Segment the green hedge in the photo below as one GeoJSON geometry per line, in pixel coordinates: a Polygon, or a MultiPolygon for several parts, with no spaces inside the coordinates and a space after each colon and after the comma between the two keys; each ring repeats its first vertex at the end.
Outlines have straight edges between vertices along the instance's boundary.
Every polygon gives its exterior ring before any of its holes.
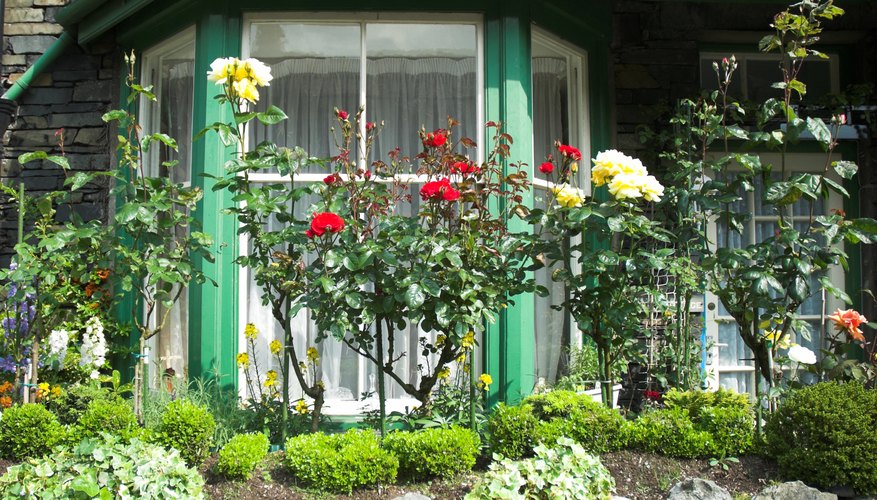
{"type": "Polygon", "coordinates": [[[382,446],[399,459],[399,474],[405,478],[420,481],[427,478],[449,478],[455,475],[472,469],[479,454],[480,440],[477,434],[469,429],[457,427],[436,428],[413,431],[397,431],[387,435],[382,446]]]}

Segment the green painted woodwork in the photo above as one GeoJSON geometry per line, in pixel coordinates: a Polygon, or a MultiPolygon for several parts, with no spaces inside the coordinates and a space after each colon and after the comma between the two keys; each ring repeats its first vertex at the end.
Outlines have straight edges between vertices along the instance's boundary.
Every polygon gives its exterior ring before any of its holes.
{"type": "MultiPolygon", "coordinates": [[[[526,1],[504,2],[496,17],[488,16],[485,28],[485,39],[488,64],[485,70],[486,93],[485,100],[487,120],[502,121],[505,131],[513,137],[512,159],[529,163],[533,153],[532,139],[530,25],[526,1]]],[[[484,341],[486,355],[485,372],[491,374],[495,382],[488,396],[491,404],[499,400],[509,403],[517,402],[532,390],[534,383],[534,300],[532,295],[520,295],[501,313],[497,324],[489,325],[484,341]]],[[[532,231],[518,220],[509,221],[509,229],[513,231],[532,231]]],[[[532,207],[533,197],[530,191],[523,202],[532,207]]],[[[533,172],[532,165],[527,165],[525,169],[532,178],[533,172]]]]}
{"type": "Polygon", "coordinates": [[[49,68],[56,59],[65,53],[68,48],[73,44],[74,38],[65,30],[52,44],[26,71],[3,95],[1,98],[16,102],[19,98],[44,71],[49,68]]]}
{"type": "Polygon", "coordinates": [[[78,40],[80,44],[84,45],[94,40],[124,20],[135,14],[153,1],[151,0],[111,0],[94,11],[79,23],[78,32],[78,40]]]}
{"type": "MultiPolygon", "coordinates": [[[[233,151],[223,146],[216,134],[207,134],[201,139],[194,142],[192,152],[192,183],[204,190],[204,197],[197,210],[203,219],[203,230],[214,237],[215,262],[199,261],[197,265],[217,286],[207,283],[201,286],[192,286],[190,292],[189,339],[189,376],[218,376],[222,387],[237,387],[237,370],[234,359],[238,349],[238,312],[239,308],[238,285],[239,270],[235,260],[238,250],[237,224],[234,217],[223,214],[223,209],[232,206],[231,194],[224,190],[213,192],[211,180],[201,174],[224,175],[224,162],[231,157],[233,151]]],[[[198,21],[196,28],[195,68],[207,68],[216,57],[236,56],[240,54],[241,17],[210,13],[198,21]]],[[[231,122],[231,112],[227,106],[221,106],[212,99],[217,92],[216,86],[205,78],[195,78],[193,130],[197,131],[217,121],[231,122]]]]}

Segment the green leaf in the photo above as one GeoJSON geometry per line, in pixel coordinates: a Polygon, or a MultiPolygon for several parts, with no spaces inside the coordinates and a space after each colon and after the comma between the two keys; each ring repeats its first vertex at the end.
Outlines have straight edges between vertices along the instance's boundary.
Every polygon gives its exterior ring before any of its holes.
{"type": "Polygon", "coordinates": [[[847,161],[836,161],[831,163],[836,173],[844,179],[852,179],[858,170],[858,166],[855,162],[847,161]]]}
{"type": "Polygon", "coordinates": [[[116,110],[112,110],[102,115],[102,120],[106,123],[117,120],[121,121],[127,119],[129,115],[127,111],[117,109],[116,110]]]}
{"type": "Polygon", "coordinates": [[[410,285],[406,290],[404,294],[404,303],[411,309],[418,309],[425,301],[425,295],[420,285],[415,283],[410,285]]]}
{"type": "Polygon", "coordinates": [[[256,117],[263,125],[271,125],[276,124],[288,118],[286,114],[279,108],[273,105],[272,105],[265,111],[256,113],[256,117]]]}
{"type": "Polygon", "coordinates": [[[73,176],[66,179],[64,183],[71,191],[75,191],[81,188],[87,184],[93,179],[93,175],[83,172],[76,172],[73,176]]]}
{"type": "Polygon", "coordinates": [[[345,295],[345,301],[350,308],[356,309],[360,309],[362,305],[362,295],[357,292],[352,292],[354,293],[349,293],[345,295]]]}
{"type": "Polygon", "coordinates": [[[438,297],[441,293],[441,285],[433,279],[429,278],[424,278],[420,283],[424,290],[430,295],[434,297],[438,297]]]}
{"type": "Polygon", "coordinates": [[[843,290],[835,286],[831,281],[829,277],[825,276],[821,276],[819,279],[820,284],[824,287],[824,289],[830,293],[834,296],[848,304],[852,303],[850,296],[843,290]]]}
{"type": "Polygon", "coordinates": [[[846,197],[849,197],[849,193],[843,186],[831,179],[827,177],[822,177],[825,184],[838,193],[846,197]]]}
{"type": "Polygon", "coordinates": [[[829,129],[822,119],[809,117],[806,119],[807,123],[807,130],[811,132],[816,140],[822,144],[825,149],[832,141],[831,134],[829,129]]]}
{"type": "Polygon", "coordinates": [[[25,164],[37,160],[43,160],[47,158],[48,154],[44,151],[34,151],[32,152],[24,153],[19,156],[18,160],[20,164],[25,164]]]}

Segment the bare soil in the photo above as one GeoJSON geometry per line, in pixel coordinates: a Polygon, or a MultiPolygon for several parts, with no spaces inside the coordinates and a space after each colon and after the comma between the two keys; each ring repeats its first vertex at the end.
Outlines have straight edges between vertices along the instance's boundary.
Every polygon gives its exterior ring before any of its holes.
{"type": "MultiPolygon", "coordinates": [[[[602,460],[615,478],[617,494],[634,500],[659,500],[665,498],[668,491],[674,484],[686,478],[697,477],[711,480],[730,491],[732,495],[749,497],[780,477],[775,463],[760,457],[740,457],[740,463],[726,462],[727,471],[721,465],[711,466],[707,459],[678,459],[631,451],[622,451],[603,455],[602,460]]],[[[452,479],[358,491],[350,495],[333,495],[308,491],[296,483],[296,479],[286,472],[281,463],[282,453],[273,453],[261,468],[248,482],[232,482],[211,473],[216,457],[211,458],[202,469],[206,482],[206,493],[209,498],[229,500],[273,499],[334,499],[357,500],[390,499],[403,495],[407,492],[418,492],[435,499],[460,499],[468,493],[483,472],[478,471],[452,479]]]]}

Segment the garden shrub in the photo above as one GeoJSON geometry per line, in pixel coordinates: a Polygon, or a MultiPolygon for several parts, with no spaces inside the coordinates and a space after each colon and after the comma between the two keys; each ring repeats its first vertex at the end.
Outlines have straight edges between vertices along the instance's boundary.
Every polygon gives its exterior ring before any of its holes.
{"type": "Polygon", "coordinates": [[[186,466],[176,450],[168,450],[133,438],[129,444],[120,443],[115,436],[104,434],[101,440],[86,439],[73,448],[59,448],[52,454],[40,459],[30,459],[24,463],[11,467],[0,480],[0,496],[7,498],[133,498],[167,499],[172,498],[203,499],[203,479],[197,471],[186,466]]]}
{"type": "Polygon", "coordinates": [[[536,436],[540,423],[534,414],[532,406],[525,404],[517,406],[508,406],[500,403],[494,410],[488,421],[489,443],[492,452],[508,458],[515,459],[530,455],[537,440],[536,436]]]}
{"type": "Polygon", "coordinates": [[[208,456],[215,428],[215,423],[214,419],[205,406],[196,404],[186,399],[181,399],[168,404],[157,427],[153,431],[151,440],[166,447],[177,449],[188,465],[195,467],[200,466],[208,456]]]}
{"type": "Polygon", "coordinates": [[[467,500],[482,500],[527,498],[610,499],[614,488],[614,481],[609,471],[603,466],[598,457],[588,454],[582,446],[567,438],[561,438],[552,448],[540,443],[534,450],[537,456],[520,461],[504,459],[493,462],[489,470],[470,493],[465,496],[467,500]]]}
{"type": "Polygon", "coordinates": [[[565,418],[577,411],[583,409],[590,409],[601,404],[594,402],[590,395],[581,395],[573,391],[556,390],[545,393],[533,395],[526,397],[522,403],[532,405],[534,415],[540,420],[546,421],[556,418],[565,418]]]}
{"type": "Polygon", "coordinates": [[[261,433],[252,433],[236,435],[220,450],[216,467],[217,472],[231,479],[248,480],[255,469],[266,456],[270,445],[268,437],[261,433]]]}
{"type": "Polygon", "coordinates": [[[110,401],[117,402],[123,400],[120,396],[106,388],[90,384],[80,384],[71,386],[62,391],[62,397],[49,399],[45,404],[47,408],[57,415],[60,423],[67,425],[75,425],[79,420],[82,415],[93,401],[110,401]]]}
{"type": "Polygon", "coordinates": [[[666,392],[663,396],[663,402],[666,408],[677,408],[687,410],[692,419],[698,420],[703,409],[708,408],[736,408],[747,411],[752,410],[748,394],[741,394],[729,389],[720,388],[716,391],[710,391],[694,390],[682,391],[674,388],[666,392]]]}
{"type": "Polygon", "coordinates": [[[877,391],[866,389],[860,384],[825,382],[793,392],[769,419],[765,431],[768,448],[776,458],[782,474],[791,479],[798,479],[817,487],[847,486],[852,488],[860,495],[877,495],[877,395],[877,391]]]}
{"type": "Polygon", "coordinates": [[[350,430],[343,434],[329,435],[318,433],[295,436],[286,441],[285,463],[291,473],[308,486],[325,491],[339,493],[349,493],[361,487],[392,483],[396,477],[399,463],[396,457],[380,447],[379,439],[372,432],[363,430],[350,430]]]}
{"type": "Polygon", "coordinates": [[[754,443],[754,416],[750,410],[734,406],[730,407],[715,406],[704,408],[695,422],[695,427],[710,434],[712,440],[709,454],[714,457],[734,456],[746,453],[752,450],[754,443]]]}
{"type": "Polygon", "coordinates": [[[130,404],[123,400],[114,400],[96,399],[91,402],[74,427],[71,436],[73,444],[85,438],[94,438],[104,432],[118,436],[122,442],[128,442],[131,438],[139,436],[141,430],[130,404]]]}
{"type": "Polygon", "coordinates": [[[465,471],[471,470],[479,453],[480,443],[478,434],[469,429],[458,427],[434,428],[415,431],[400,431],[391,433],[383,440],[383,446],[399,459],[399,474],[409,479],[419,480],[429,477],[448,478],[465,471]]]}
{"type": "Polygon", "coordinates": [[[643,450],[674,457],[691,458],[711,455],[712,447],[712,437],[709,432],[697,429],[686,410],[677,408],[647,411],[641,414],[635,422],[630,426],[630,445],[643,450]]]}
{"type": "Polygon", "coordinates": [[[696,390],[682,391],[673,388],[663,396],[663,401],[667,409],[686,412],[697,430],[708,432],[712,438],[709,448],[704,454],[715,457],[733,456],[750,451],[753,447],[755,422],[752,407],[748,395],[721,388],[714,392],[696,390]]]}
{"type": "Polygon", "coordinates": [[[63,441],[66,437],[66,430],[58,421],[57,417],[42,405],[33,403],[16,406],[4,410],[0,422],[0,457],[16,461],[31,457],[36,458],[45,455],[57,444],[63,441]]]}
{"type": "Polygon", "coordinates": [[[588,395],[587,402],[583,402],[567,416],[542,423],[537,432],[537,440],[543,443],[552,443],[562,436],[569,437],[581,445],[590,453],[603,453],[620,450],[626,446],[628,439],[627,427],[630,425],[619,412],[595,402],[588,395]]]}

